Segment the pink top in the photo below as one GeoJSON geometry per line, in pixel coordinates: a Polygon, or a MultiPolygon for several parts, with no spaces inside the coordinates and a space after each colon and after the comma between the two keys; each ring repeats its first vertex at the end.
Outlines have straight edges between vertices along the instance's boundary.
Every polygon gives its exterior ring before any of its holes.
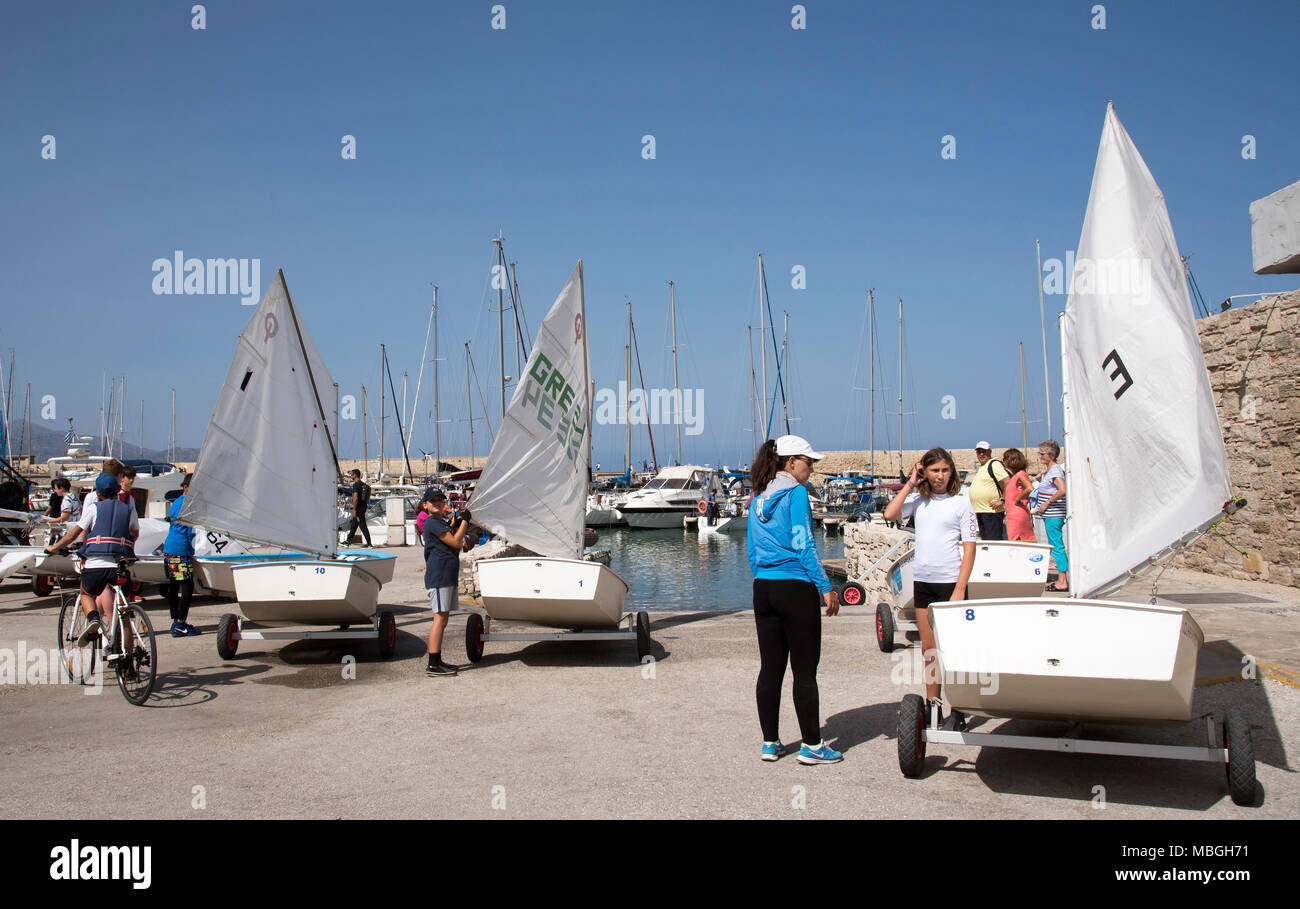
{"type": "Polygon", "coordinates": [[[417,517],[416,524],[417,534],[423,539],[423,530],[425,521],[428,515],[423,509],[417,517]]]}
{"type": "Polygon", "coordinates": [[[1026,501],[1014,501],[1026,486],[1032,486],[1026,471],[1021,470],[1008,480],[1004,495],[1006,536],[1008,540],[1033,542],[1035,539],[1032,520],[1026,501]]]}

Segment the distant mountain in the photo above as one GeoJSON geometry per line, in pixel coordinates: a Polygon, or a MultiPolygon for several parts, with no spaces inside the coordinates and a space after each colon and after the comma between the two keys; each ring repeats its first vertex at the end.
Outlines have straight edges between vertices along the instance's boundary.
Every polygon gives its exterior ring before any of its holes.
{"type": "MultiPolygon", "coordinates": [[[[25,423],[21,420],[12,420],[10,426],[10,441],[14,455],[25,455],[29,447],[36,463],[43,463],[51,458],[65,455],[68,447],[65,441],[66,429],[60,431],[52,430],[34,422],[31,427],[30,447],[24,436],[25,423]]],[[[112,455],[127,458],[144,458],[161,462],[168,460],[166,450],[143,449],[127,440],[121,447],[120,454],[117,444],[113,448],[112,455]]],[[[177,448],[174,457],[178,462],[197,461],[198,448],[177,448]]],[[[98,437],[93,442],[81,443],[94,455],[101,454],[98,437]]],[[[0,441],[4,440],[0,428],[0,441]]]]}

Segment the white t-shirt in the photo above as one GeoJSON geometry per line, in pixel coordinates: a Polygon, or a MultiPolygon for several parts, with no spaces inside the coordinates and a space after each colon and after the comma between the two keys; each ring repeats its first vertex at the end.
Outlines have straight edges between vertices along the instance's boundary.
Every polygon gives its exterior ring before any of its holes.
{"type": "MultiPolygon", "coordinates": [[[[81,527],[88,538],[93,528],[96,517],[96,505],[88,504],[83,508],[81,517],[76,522],[77,526],[81,527]]],[[[106,556],[92,556],[85,561],[83,569],[94,569],[117,568],[117,562],[115,558],[106,556]]],[[[135,510],[131,508],[129,530],[139,533],[139,520],[135,510]]]]}
{"type": "Polygon", "coordinates": [[[70,492],[63,497],[60,507],[60,514],[66,513],[70,513],[70,521],[75,522],[80,518],[82,509],[81,503],[79,499],[75,494],[70,492]]]}
{"type": "Polygon", "coordinates": [[[919,493],[913,492],[904,501],[901,512],[901,521],[914,514],[916,533],[913,580],[927,583],[950,584],[958,581],[962,559],[962,543],[977,541],[977,521],[969,499],[963,496],[935,495],[928,500],[922,499],[919,493]]]}

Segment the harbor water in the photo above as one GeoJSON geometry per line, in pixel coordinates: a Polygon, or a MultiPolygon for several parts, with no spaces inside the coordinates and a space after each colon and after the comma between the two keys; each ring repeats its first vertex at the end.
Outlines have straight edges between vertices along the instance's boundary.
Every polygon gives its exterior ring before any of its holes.
{"type": "MultiPolygon", "coordinates": [[[[612,555],[611,568],[629,584],[630,590],[626,603],[628,610],[677,610],[722,611],[752,608],[752,577],[747,558],[747,538],[745,532],[710,534],[701,538],[694,529],[636,530],[625,528],[601,528],[595,549],[609,549],[612,555]]],[[[823,560],[844,557],[844,537],[838,534],[828,536],[821,527],[814,531],[818,559],[823,560]]]]}

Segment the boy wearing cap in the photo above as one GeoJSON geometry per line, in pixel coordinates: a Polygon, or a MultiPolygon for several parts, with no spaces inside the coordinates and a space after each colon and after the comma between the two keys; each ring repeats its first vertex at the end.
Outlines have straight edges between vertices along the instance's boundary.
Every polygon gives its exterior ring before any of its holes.
{"type": "Polygon", "coordinates": [[[1005,517],[1003,491],[1010,474],[1001,462],[992,459],[992,449],[990,443],[980,440],[975,447],[977,466],[972,478],[969,497],[978,525],[980,538],[986,540],[1005,540],[1005,517]]]}
{"type": "Polygon", "coordinates": [[[420,508],[427,514],[422,533],[426,565],[425,586],[434,615],[429,637],[426,675],[432,677],[457,675],[457,669],[441,661],[441,646],[449,611],[457,599],[457,585],[460,553],[469,525],[470,512],[463,511],[454,531],[448,522],[450,511],[446,495],[430,486],[421,498],[420,508]]]}
{"type": "Polygon", "coordinates": [[[48,554],[68,545],[84,533],[88,539],[81,552],[85,560],[82,567],[80,605],[88,620],[86,628],[77,641],[78,646],[84,646],[101,631],[101,620],[96,604],[103,610],[109,622],[113,619],[113,585],[116,581],[118,558],[134,558],[134,542],[139,536],[139,520],[134,508],[116,499],[120,487],[116,476],[103,472],[96,480],[95,489],[99,500],[84,507],[80,518],[61,539],[45,547],[48,554]]]}

